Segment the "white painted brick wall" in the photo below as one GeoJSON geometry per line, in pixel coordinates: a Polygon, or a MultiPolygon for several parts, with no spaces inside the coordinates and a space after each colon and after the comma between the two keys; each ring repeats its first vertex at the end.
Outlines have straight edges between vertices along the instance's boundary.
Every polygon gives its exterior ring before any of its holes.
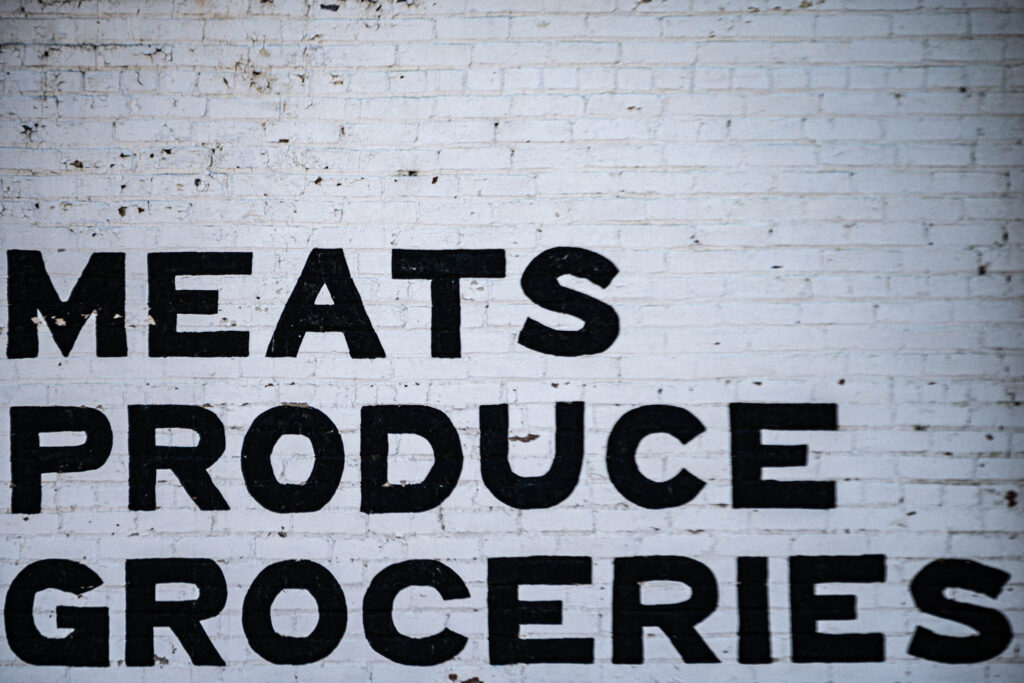
{"type": "MultiPolygon", "coordinates": [[[[111,606],[110,669],[28,668],[0,638],[0,679],[13,681],[352,680],[720,680],[1021,680],[1021,638],[996,659],[964,668],[935,664],[905,654],[914,627],[928,622],[913,608],[908,582],[929,560],[944,557],[970,558],[1012,574],[997,604],[1019,635],[1024,629],[1021,480],[1022,414],[1024,11],[1016,0],[660,0],[339,2],[336,12],[310,0],[4,1],[0,22],[0,246],[42,251],[59,292],[65,295],[93,251],[127,252],[128,358],[96,358],[92,322],[66,360],[42,328],[39,359],[0,360],[0,392],[6,405],[100,406],[114,427],[114,453],[99,471],[45,476],[39,515],[0,514],[0,592],[30,561],[76,558],[106,582],[76,604],[111,606]],[[460,432],[466,459],[459,486],[439,508],[419,514],[367,515],[359,512],[359,406],[380,403],[423,403],[445,410],[460,432]],[[662,635],[646,638],[644,666],[611,665],[611,558],[638,554],[685,554],[710,566],[719,580],[720,606],[698,629],[722,664],[684,664],[662,635]],[[833,511],[732,509],[727,404],[738,401],[837,403],[840,430],[784,436],[812,450],[802,478],[836,479],[838,505],[833,511]],[[237,459],[243,433],[256,414],[282,402],[307,402],[328,414],[341,430],[347,456],[342,484],[329,506],[317,513],[284,515],[263,510],[245,490],[237,459]],[[193,668],[175,638],[158,629],[159,666],[143,670],[124,667],[124,559],[173,556],[215,558],[229,579],[228,607],[205,625],[227,668],[193,668]],[[302,668],[270,666],[249,649],[240,626],[241,601],[255,574],[272,561],[310,559],[328,567],[346,590],[349,631],[330,657],[302,668]],[[490,666],[487,652],[486,557],[537,554],[593,556],[593,585],[523,589],[523,596],[563,601],[564,626],[525,626],[523,633],[594,637],[596,664],[490,666]],[[222,314],[196,326],[250,330],[249,359],[147,358],[146,254],[157,250],[252,251],[254,275],[202,279],[220,290],[222,314]],[[601,297],[614,305],[624,327],[613,348],[597,356],[565,359],[540,355],[514,342],[525,317],[561,323],[522,296],[518,278],[533,255],[557,245],[585,246],[610,258],[621,272],[601,297]],[[227,450],[210,471],[232,510],[200,512],[169,473],[160,476],[157,512],[128,512],[126,405],[146,402],[209,405],[228,426],[227,450]],[[859,621],[823,626],[830,632],[884,631],[887,661],[871,665],[793,664],[790,656],[785,558],[791,554],[886,554],[886,583],[838,588],[859,595],[859,621]],[[537,441],[510,444],[520,473],[543,473],[551,451],[555,401],[586,401],[586,456],[581,483],[555,509],[518,511],[499,503],[480,481],[477,405],[509,402],[512,434],[539,434],[537,441]],[[297,359],[263,357],[277,318],[311,247],[343,248],[388,358],[353,361],[340,335],[308,335],[297,359]],[[397,624],[409,634],[428,635],[447,625],[470,639],[457,659],[419,671],[390,662],[367,646],[359,616],[363,591],[380,568],[410,558],[442,559],[466,581],[472,597],[449,604],[418,588],[398,598],[397,624]],[[684,466],[708,483],[685,507],[650,511],[627,503],[608,481],[603,449],[611,426],[628,409],[651,402],[679,405],[697,414],[708,430],[683,450],[667,436],[645,443],[642,470],[663,479],[684,466]],[[389,277],[392,248],[505,248],[509,277],[462,284],[462,359],[430,359],[430,286],[389,277]],[[737,664],[735,556],[770,556],[774,664],[737,664]]],[[[309,632],[311,599],[279,600],[278,628],[309,632]]],[[[402,440],[395,471],[423,474],[420,444],[402,440]]],[[[7,410],[2,410],[0,484],[10,483],[7,410]]],[[[42,595],[37,620],[50,636],[58,598],[42,595]]],[[[288,466],[303,476],[300,441],[288,466]]]]}

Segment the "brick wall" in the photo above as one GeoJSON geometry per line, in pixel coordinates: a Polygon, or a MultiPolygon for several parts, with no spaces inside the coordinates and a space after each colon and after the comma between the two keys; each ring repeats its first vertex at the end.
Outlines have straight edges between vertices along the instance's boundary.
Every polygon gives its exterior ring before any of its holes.
{"type": "MultiPolygon", "coordinates": [[[[0,245],[41,251],[58,292],[65,297],[93,252],[125,252],[127,357],[97,358],[92,321],[66,359],[42,325],[38,358],[0,360],[0,395],[8,406],[87,406],[101,409],[112,425],[113,452],[99,470],[43,476],[41,512],[0,515],[0,590],[36,559],[67,558],[90,566],[105,583],[72,603],[62,593],[40,593],[35,621],[56,638],[55,605],[110,607],[110,669],[31,668],[0,640],[0,678],[13,681],[212,680],[594,680],[1014,680],[1022,667],[1019,636],[1000,656],[967,667],[937,664],[906,654],[915,627],[961,637],[971,630],[917,611],[907,585],[931,559],[968,558],[1011,574],[998,600],[961,592],[962,599],[1000,609],[1017,633],[1024,630],[1021,481],[1022,148],[1024,103],[1024,13],[1013,0],[682,0],[306,2],[300,0],[9,2],[0,21],[0,245]],[[360,512],[359,408],[393,403],[430,405],[445,412],[458,430],[466,458],[458,486],[441,505],[427,512],[371,515],[360,512]],[[632,555],[684,555],[710,566],[719,582],[719,608],[697,627],[720,664],[685,664],[660,631],[648,630],[642,667],[611,664],[611,560],[632,555]],[[308,404],[326,413],[341,431],[347,462],[338,493],[317,513],[278,514],[260,507],[246,489],[238,462],[243,435],[257,414],[282,403],[308,404]],[[204,625],[227,666],[196,669],[169,630],[157,629],[154,669],[124,667],[124,560],[148,557],[212,557],[228,579],[227,606],[204,625]],[[239,616],[245,592],[263,566],[286,559],[309,559],[328,568],[346,592],[348,631],[332,655],[302,668],[271,665],[248,647],[239,616]],[[808,466],[778,471],[778,478],[836,481],[835,509],[736,509],[731,503],[729,403],[836,403],[839,430],[766,434],[765,441],[809,445],[808,466]],[[563,625],[523,626],[523,636],[593,637],[595,663],[492,666],[487,652],[487,557],[580,554],[594,559],[591,585],[522,588],[522,598],[561,600],[563,625]],[[205,405],[226,424],[226,450],[209,472],[231,509],[200,511],[169,471],[159,474],[156,511],[128,510],[127,404],[205,405]],[[795,665],[790,650],[787,556],[885,554],[886,581],[821,589],[858,595],[858,620],[821,625],[830,633],[884,632],[884,663],[795,665]],[[606,290],[581,280],[572,285],[614,306],[622,326],[613,347],[599,354],[568,359],[536,353],[516,342],[526,318],[571,330],[574,321],[531,304],[518,283],[530,259],[554,246],[584,247],[611,259],[620,272],[606,290]],[[248,330],[250,355],[243,358],[154,358],[147,355],[147,253],[159,251],[251,251],[252,275],[188,277],[178,284],[220,290],[218,315],[182,317],[182,329],[248,330]],[[266,358],[271,332],[313,247],[342,248],[386,358],[352,359],[341,334],[308,334],[296,358],[266,358]],[[585,459],[579,485],[554,509],[517,510],[498,501],[480,481],[478,405],[508,403],[515,472],[545,473],[553,451],[554,403],[585,401],[585,459]],[[447,602],[425,587],[399,594],[395,622],[404,633],[425,637],[447,626],[469,638],[458,657],[430,669],[408,669],[373,651],[362,634],[361,599],[373,576],[392,563],[419,558],[441,560],[465,581],[471,597],[447,602]],[[666,434],[644,440],[639,470],[662,481],[684,467],[707,484],[691,503],[658,511],[629,503],[609,481],[604,448],[612,426],[628,409],[667,403],[691,410],[707,429],[685,447],[666,434]],[[462,358],[430,357],[431,286],[390,277],[393,249],[505,249],[508,277],[462,281],[462,358]],[[768,556],[772,665],[737,662],[736,557],[768,556]]],[[[419,481],[431,464],[425,441],[403,436],[392,441],[392,480],[419,481]]],[[[282,633],[307,634],[316,622],[314,601],[300,592],[277,601],[274,624],[282,633]]],[[[309,445],[297,436],[281,439],[273,461],[282,480],[302,482],[312,467],[309,445]]],[[[10,484],[9,417],[4,409],[0,483],[10,484]]],[[[189,433],[175,433],[167,443],[193,444],[189,433]]],[[[668,586],[662,599],[686,599],[668,586]]],[[[44,443],[75,443],[57,434],[44,443]]]]}

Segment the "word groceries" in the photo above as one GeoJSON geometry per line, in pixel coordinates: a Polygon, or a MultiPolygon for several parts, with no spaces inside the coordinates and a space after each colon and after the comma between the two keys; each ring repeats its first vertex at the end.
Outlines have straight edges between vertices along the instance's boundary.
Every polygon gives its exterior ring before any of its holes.
{"type": "MultiPolygon", "coordinates": [[[[457,486],[464,462],[460,436],[444,411],[425,405],[373,405],[360,408],[360,510],[367,514],[416,513],[437,508],[457,486]],[[430,445],[433,463],[421,482],[395,484],[388,481],[389,436],[416,433],[430,445]]],[[[717,663],[719,659],[698,628],[719,607],[719,580],[706,564],[681,554],[614,558],[610,606],[612,663],[642,664],[645,626],[660,629],[685,662],[717,663]],[[649,604],[642,601],[643,585],[669,581],[689,588],[681,602],[649,604]]],[[[96,314],[96,354],[125,357],[125,254],[94,254],[66,301],[58,296],[38,251],[8,251],[8,359],[37,357],[39,328],[45,320],[60,351],[68,356],[87,319],[96,314]]],[[[329,415],[303,403],[269,407],[251,422],[241,442],[239,463],[248,494],[263,508],[282,514],[314,513],[328,504],[341,482],[345,457],[341,435],[329,415]],[[281,483],[270,458],[283,435],[298,435],[310,441],[314,463],[305,483],[281,483]]],[[[169,628],[195,665],[225,665],[203,622],[224,611],[228,590],[223,570],[212,558],[125,558],[124,662],[129,666],[154,666],[154,629],[169,628]],[[172,584],[194,585],[192,599],[166,600],[172,584]]],[[[270,564],[256,575],[244,596],[240,624],[251,649],[275,664],[306,664],[327,658],[342,640],[349,620],[347,599],[335,576],[318,562],[296,559],[270,564]],[[275,630],[271,607],[285,590],[307,591],[317,605],[316,626],[306,635],[285,635],[275,630]]],[[[967,558],[928,561],[909,581],[909,594],[924,618],[913,626],[908,655],[941,663],[977,663],[1000,655],[1012,641],[1011,625],[1001,611],[962,594],[965,590],[996,601],[1011,576],[967,558]],[[937,632],[929,628],[937,619],[949,621],[937,632]]],[[[200,510],[222,511],[230,508],[208,470],[226,451],[225,426],[215,413],[202,405],[127,405],[127,508],[139,512],[155,510],[158,472],[170,472],[200,510]],[[159,438],[169,429],[194,432],[193,445],[168,445],[159,438]]],[[[521,637],[521,626],[562,624],[562,601],[519,599],[520,585],[560,585],[569,594],[593,580],[590,556],[523,556],[487,558],[486,593],[488,654],[492,664],[594,662],[594,638],[521,637]]],[[[807,446],[763,444],[762,431],[838,429],[836,404],[736,403],[730,405],[732,508],[834,509],[835,482],[767,479],[764,469],[805,466],[807,446]]],[[[5,634],[13,654],[31,665],[110,666],[110,615],[108,607],[57,605],[56,626],[71,632],[60,639],[42,634],[34,618],[37,594],[53,589],[82,597],[105,581],[86,564],[68,559],[46,559],[24,566],[11,581],[4,605],[5,634]]],[[[856,619],[856,598],[835,588],[819,595],[818,584],[884,583],[888,571],[885,555],[788,557],[789,638],[792,662],[872,662],[885,660],[885,633],[822,632],[818,622],[856,619]]],[[[43,474],[98,470],[113,452],[114,434],[105,412],[86,406],[11,406],[10,415],[11,514],[29,515],[43,511],[43,474]],[[74,433],[85,435],[76,445],[56,445],[43,434],[74,433]]],[[[580,276],[606,289],[618,271],[605,257],[583,249],[562,247],[543,252],[526,267],[521,283],[524,294],[538,306],[581,319],[582,328],[564,332],[528,319],[519,334],[518,343],[542,353],[567,357],[599,353],[609,348],[619,333],[618,317],[611,305],[558,283],[562,275],[580,276]]],[[[176,316],[217,313],[217,291],[176,289],[178,275],[250,274],[251,253],[150,253],[149,258],[149,356],[248,356],[246,331],[179,332],[176,316]]],[[[521,476],[510,467],[508,405],[479,406],[479,453],[483,484],[498,501],[517,510],[549,509],[565,501],[579,482],[584,454],[584,402],[556,403],[552,463],[545,475],[521,476]]],[[[341,250],[313,249],[281,314],[266,355],[296,356],[306,333],[341,332],[354,359],[385,355],[363,307],[341,250]],[[331,293],[331,304],[315,303],[323,287],[331,293]]],[[[446,602],[470,598],[470,589],[455,569],[435,559],[414,559],[389,565],[373,577],[362,599],[363,630],[370,646],[383,657],[406,665],[436,665],[458,656],[469,639],[448,627],[424,638],[404,634],[394,620],[395,596],[411,585],[431,588],[446,602]]],[[[651,434],[668,434],[685,446],[706,431],[698,416],[677,405],[644,405],[626,411],[609,429],[604,455],[609,481],[627,502],[647,510],[679,507],[699,496],[705,482],[684,468],[665,482],[645,477],[637,463],[639,443],[651,434]]],[[[393,277],[430,279],[432,298],[432,357],[459,357],[459,279],[505,276],[505,256],[502,250],[393,251],[393,277]]],[[[744,664],[772,663],[768,556],[741,556],[726,584],[736,586],[737,660],[744,664]]]]}

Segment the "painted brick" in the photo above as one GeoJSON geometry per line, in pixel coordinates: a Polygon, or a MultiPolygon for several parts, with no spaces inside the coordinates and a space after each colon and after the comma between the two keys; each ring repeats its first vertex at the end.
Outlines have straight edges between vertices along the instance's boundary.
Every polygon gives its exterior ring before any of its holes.
{"type": "MultiPolygon", "coordinates": [[[[99,470],[43,475],[41,513],[17,515],[0,499],[0,591],[32,560],[63,557],[87,563],[105,582],[82,601],[111,607],[111,667],[104,670],[27,667],[0,638],[0,680],[485,680],[956,680],[1007,681],[1019,679],[1024,621],[1022,364],[1024,78],[1021,3],[1010,0],[664,0],[357,2],[187,0],[54,2],[11,0],[0,9],[0,246],[42,251],[57,291],[66,296],[92,252],[126,253],[128,358],[96,358],[92,320],[66,359],[41,326],[39,358],[1,360],[0,391],[7,405],[99,406],[113,426],[113,453],[99,470]],[[359,511],[359,407],[387,403],[429,403],[453,420],[465,457],[459,485],[439,507],[421,514],[369,515],[359,511]],[[613,557],[681,553],[709,565],[719,580],[719,608],[697,629],[723,663],[685,664],[661,633],[648,628],[642,667],[611,663],[611,577],[613,557]],[[226,573],[230,597],[224,614],[203,624],[228,665],[195,670],[169,632],[156,638],[157,667],[124,668],[124,559],[146,557],[214,557],[226,573]],[[595,664],[490,666],[487,646],[486,557],[577,553],[593,557],[594,584],[537,590],[562,601],[564,623],[524,631],[595,638],[595,664]],[[243,592],[264,565],[293,557],[318,561],[338,577],[350,608],[348,632],[333,654],[301,669],[271,666],[251,650],[240,627],[243,592]],[[258,413],[283,402],[316,406],[338,425],[346,454],[341,485],[322,511],[272,514],[250,496],[238,464],[244,433],[258,413]],[[997,604],[1017,634],[1008,650],[988,662],[954,668],[908,655],[909,633],[932,620],[916,611],[907,584],[927,562],[940,557],[971,559],[1013,574],[997,604]],[[778,476],[837,481],[837,508],[830,510],[736,509],[731,506],[729,404],[736,402],[836,403],[839,431],[768,432],[765,443],[808,444],[808,463],[778,476]],[[888,579],[858,592],[858,622],[824,626],[826,632],[885,632],[886,661],[868,664],[793,664],[787,623],[786,555],[886,553],[888,579]],[[127,404],[204,404],[226,424],[226,453],[209,471],[231,510],[199,511],[171,473],[160,474],[157,511],[128,511],[127,404]],[[146,253],[154,251],[252,251],[254,274],[202,280],[220,291],[218,315],[182,318],[185,329],[249,331],[248,358],[148,358],[146,253]],[[526,318],[568,330],[573,320],[529,303],[518,283],[532,257],[556,245],[589,248],[611,259],[620,272],[607,288],[564,277],[615,308],[623,328],[610,350],[583,358],[544,357],[515,341],[526,318]],[[342,248],[387,357],[353,360],[341,335],[309,333],[297,358],[264,357],[279,314],[312,247],[342,248]],[[369,579],[391,562],[429,558],[448,563],[469,585],[470,599],[444,602],[428,590],[398,599],[395,623],[422,636],[448,626],[470,638],[465,651],[440,666],[416,670],[385,660],[365,640],[359,610],[369,579]],[[585,401],[585,456],[579,484],[565,502],[546,510],[518,510],[501,503],[483,483],[477,406],[510,403],[511,464],[516,473],[543,474],[551,462],[556,401],[585,401]],[[666,479],[685,467],[707,486],[686,505],[653,511],[629,503],[609,480],[604,451],[615,419],[642,404],[675,404],[697,415],[707,430],[685,447],[663,433],[645,440],[638,459],[645,476],[666,479]],[[506,279],[466,278],[460,283],[462,358],[430,358],[430,285],[390,278],[392,249],[505,249],[506,279]],[[769,557],[774,662],[757,667],[737,663],[735,559],[740,555],[769,557]]],[[[408,480],[427,471],[426,445],[405,436],[394,443],[392,475],[408,480]]],[[[274,623],[312,629],[310,611],[282,598],[274,623]]],[[[305,477],[310,458],[300,446],[280,457],[288,481],[305,477]]],[[[37,623],[57,635],[50,596],[40,596],[37,623]]],[[[10,490],[10,448],[0,454],[0,490],[10,490]]],[[[10,417],[0,410],[0,443],[9,444],[10,417]]]]}

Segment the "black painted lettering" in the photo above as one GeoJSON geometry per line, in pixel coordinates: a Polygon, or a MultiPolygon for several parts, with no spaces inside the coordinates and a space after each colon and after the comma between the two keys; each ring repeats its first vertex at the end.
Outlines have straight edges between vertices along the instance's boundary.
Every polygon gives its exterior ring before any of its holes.
{"type": "Polygon", "coordinates": [[[313,249],[283,310],[267,350],[268,357],[296,357],[305,334],[309,332],[343,332],[351,358],[385,358],[385,353],[369,319],[351,275],[342,249],[313,249]],[[316,298],[325,286],[333,301],[333,304],[315,304],[316,298]]]}
{"type": "Polygon", "coordinates": [[[225,433],[223,424],[212,411],[197,406],[179,405],[128,405],[129,475],[129,510],[156,510],[156,489],[157,470],[167,469],[174,473],[187,493],[201,510],[226,510],[230,508],[207,471],[219,458],[225,449],[225,433]],[[166,428],[187,429],[198,433],[198,443],[194,446],[157,446],[156,441],[157,430],[166,428]]]}
{"type": "Polygon", "coordinates": [[[99,357],[119,357],[127,355],[125,324],[125,255],[121,253],[96,253],[92,255],[66,301],[60,299],[45,268],[42,255],[39,251],[9,250],[8,255],[8,325],[7,358],[32,358],[38,356],[38,326],[34,319],[37,312],[41,314],[63,356],[69,355],[87,319],[96,312],[96,352],[99,357]]]}
{"type": "Polygon", "coordinates": [[[583,402],[565,403],[556,403],[555,453],[551,467],[546,474],[533,477],[518,476],[512,471],[509,460],[508,404],[481,406],[479,410],[480,422],[480,444],[482,479],[486,486],[498,500],[510,506],[521,509],[550,508],[562,502],[572,493],[579,479],[584,455],[584,438],[583,434],[584,406],[583,402]]]}
{"type": "Polygon", "coordinates": [[[850,595],[816,595],[815,586],[821,583],[867,583],[884,581],[886,574],[884,555],[862,555],[858,556],[794,556],[790,558],[790,586],[792,650],[793,661],[798,663],[821,662],[879,662],[884,660],[884,637],[882,633],[828,634],[817,632],[817,622],[823,620],[851,620],[856,618],[856,598],[850,595]]]}
{"type": "Polygon", "coordinates": [[[522,624],[562,624],[562,607],[560,601],[521,601],[518,596],[519,585],[556,585],[589,584],[591,580],[591,558],[584,557],[532,556],[513,558],[493,558],[488,561],[488,611],[490,660],[492,664],[501,665],[521,663],[590,663],[594,662],[592,638],[543,638],[523,639],[518,636],[522,624]]]}
{"type": "Polygon", "coordinates": [[[283,405],[265,411],[253,421],[243,440],[241,455],[241,467],[247,489],[256,501],[266,509],[279,513],[312,512],[322,509],[333,496],[340,482],[344,465],[344,452],[342,440],[335,425],[323,412],[307,406],[283,405]],[[299,484],[283,484],[277,480],[270,458],[276,443],[284,434],[297,434],[308,438],[313,448],[314,465],[306,482],[299,484]]]}
{"type": "Polygon", "coordinates": [[[275,563],[265,568],[257,575],[245,597],[242,610],[242,624],[249,646],[260,656],[271,663],[292,665],[307,664],[321,660],[334,651],[344,634],[347,624],[347,607],[342,589],[332,574],[322,566],[312,561],[295,560],[275,563]],[[317,605],[318,617],[316,626],[309,635],[297,637],[281,635],[274,630],[271,617],[271,608],[276,597],[286,589],[304,590],[313,597],[317,605]]]}
{"type": "Polygon", "coordinates": [[[125,561],[126,583],[126,625],[125,662],[128,666],[149,667],[154,665],[154,651],[153,634],[156,627],[169,627],[181,643],[193,664],[223,666],[224,662],[200,622],[219,614],[226,602],[227,591],[223,572],[213,560],[202,558],[164,558],[160,559],[135,559],[125,561]],[[193,600],[161,601],[156,600],[156,585],[166,583],[191,583],[199,588],[199,596],[193,600]]]}
{"type": "Polygon", "coordinates": [[[614,562],[613,604],[612,611],[613,647],[612,662],[618,664],[643,664],[643,627],[652,626],[662,629],[686,663],[715,663],[719,660],[696,631],[695,626],[709,616],[717,607],[718,597],[717,583],[713,574],[705,565],[690,558],[677,556],[650,556],[642,557],[617,558],[614,562]],[[673,604],[643,605],[640,600],[641,584],[647,581],[674,581],[684,583],[692,589],[691,597],[685,601],[673,604]]]}
{"type": "Polygon", "coordinates": [[[44,637],[36,626],[33,616],[35,597],[39,592],[49,589],[56,589],[79,596],[103,584],[101,578],[87,566],[69,560],[51,559],[32,563],[19,572],[8,589],[4,610],[5,630],[8,644],[15,655],[29,664],[38,665],[86,667],[109,667],[109,616],[107,607],[72,607],[61,605],[56,607],[56,627],[73,629],[70,634],[61,638],[44,637]]]}
{"type": "Polygon", "coordinates": [[[429,279],[431,283],[432,312],[431,357],[448,358],[457,358],[461,356],[459,280],[465,278],[505,278],[505,255],[503,250],[495,249],[471,250],[413,250],[397,249],[392,252],[392,277],[396,279],[429,279]]]}
{"type": "Polygon", "coordinates": [[[761,443],[761,430],[819,430],[832,431],[837,429],[836,404],[759,404],[735,403],[730,405],[732,450],[733,502],[734,508],[789,508],[828,509],[836,506],[834,482],[763,480],[762,468],[804,466],[807,462],[807,447],[803,445],[766,445],[761,443]]]}
{"type": "Polygon", "coordinates": [[[454,489],[461,473],[463,456],[458,434],[450,421],[444,413],[428,406],[412,405],[363,406],[361,413],[361,511],[369,513],[422,512],[438,506],[454,489]],[[434,462],[424,481],[416,484],[397,485],[388,483],[388,434],[414,433],[426,439],[433,450],[434,462]]]}
{"type": "Polygon", "coordinates": [[[772,662],[768,606],[768,561],[766,557],[737,557],[737,598],[739,622],[738,627],[738,661],[743,664],[760,664],[772,662]]]}
{"type": "Polygon", "coordinates": [[[183,332],[177,331],[177,316],[182,314],[201,315],[213,315],[217,313],[219,296],[217,290],[178,290],[175,284],[175,277],[187,275],[250,275],[252,265],[252,252],[173,252],[169,253],[150,253],[148,257],[149,313],[152,319],[149,331],[149,355],[153,357],[248,357],[248,332],[238,330],[183,332]]]}
{"type": "Polygon", "coordinates": [[[363,605],[363,617],[364,631],[369,643],[374,650],[391,660],[403,664],[417,666],[429,666],[439,664],[455,657],[466,646],[467,638],[447,628],[436,634],[418,638],[410,637],[399,632],[393,618],[393,603],[398,593],[409,586],[428,586],[434,588],[445,601],[468,598],[470,594],[465,584],[453,570],[440,562],[428,560],[410,560],[387,567],[375,576],[367,590],[363,605]]]}
{"type": "Polygon", "coordinates": [[[690,412],[678,407],[665,405],[649,405],[631,410],[621,417],[614,426],[608,440],[606,457],[609,476],[618,491],[630,501],[645,508],[658,509],[682,505],[693,499],[704,488],[704,482],[684,469],[666,482],[651,481],[641,473],[636,462],[636,452],[642,439],[653,433],[668,433],[685,445],[705,430],[703,424],[690,412]]]}
{"type": "Polygon", "coordinates": [[[569,247],[559,247],[547,250],[534,258],[525,270],[521,280],[522,290],[531,301],[548,310],[573,316],[583,321],[582,329],[570,331],[555,330],[530,318],[525,323],[518,337],[518,343],[538,352],[558,356],[578,356],[601,353],[613,344],[619,334],[619,317],[611,306],[590,296],[561,285],[558,280],[562,275],[570,275],[585,279],[603,288],[607,287],[618,273],[616,266],[605,257],[585,249],[569,247]]]}
{"type": "Polygon", "coordinates": [[[954,664],[977,663],[996,657],[1009,646],[1014,636],[1008,620],[1001,612],[991,608],[945,598],[944,591],[951,588],[968,590],[996,599],[1011,576],[1005,572],[970,560],[956,559],[944,559],[930,562],[912,580],[911,591],[915,604],[922,612],[964,625],[976,631],[975,635],[956,637],[941,635],[925,627],[916,628],[908,649],[910,655],[933,661],[954,664]]]}
{"type": "Polygon", "coordinates": [[[38,513],[41,505],[41,474],[48,472],[79,472],[97,469],[107,460],[112,448],[112,432],[108,420],[99,410],[84,407],[55,406],[51,407],[10,407],[11,481],[11,508],[13,513],[38,513]],[[85,442],[72,446],[40,446],[40,434],[46,432],[85,432],[85,442]]]}

